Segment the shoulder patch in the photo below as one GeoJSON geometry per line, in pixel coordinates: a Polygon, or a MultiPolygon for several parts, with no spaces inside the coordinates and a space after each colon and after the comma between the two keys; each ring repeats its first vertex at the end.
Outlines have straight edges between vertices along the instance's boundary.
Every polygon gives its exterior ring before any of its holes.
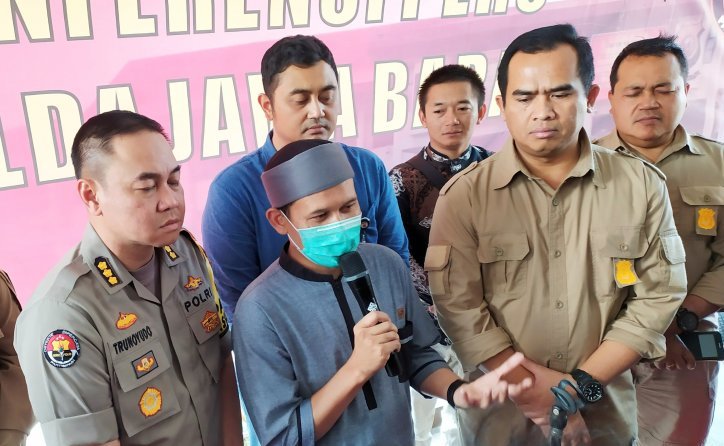
{"type": "Polygon", "coordinates": [[[77,337],[70,331],[63,329],[59,329],[53,331],[47,335],[43,343],[43,355],[48,362],[53,366],[57,368],[67,368],[73,365],[78,359],[80,355],[80,343],[77,337]]]}
{"type": "Polygon", "coordinates": [[[478,166],[479,162],[473,162],[467,167],[450,178],[443,187],[440,192],[440,195],[445,195],[452,185],[458,181],[458,179],[470,172],[478,166]]]}

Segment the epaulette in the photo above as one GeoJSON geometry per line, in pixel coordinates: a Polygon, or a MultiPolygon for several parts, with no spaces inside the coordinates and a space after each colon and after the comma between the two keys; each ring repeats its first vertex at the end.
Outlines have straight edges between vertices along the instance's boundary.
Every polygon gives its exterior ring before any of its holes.
{"type": "Polygon", "coordinates": [[[689,136],[704,140],[718,145],[724,145],[721,141],[715,140],[708,137],[706,137],[696,133],[690,133],[689,136]]]}
{"type": "Polygon", "coordinates": [[[445,195],[452,185],[458,181],[458,179],[470,172],[480,163],[478,161],[474,161],[467,167],[450,178],[442,188],[439,195],[445,195]]]}
{"type": "Polygon", "coordinates": [[[641,162],[653,170],[665,181],[667,179],[665,174],[654,164],[648,160],[631,153],[628,150],[624,149],[622,150],[616,150],[616,153],[635,159],[641,162]]]}

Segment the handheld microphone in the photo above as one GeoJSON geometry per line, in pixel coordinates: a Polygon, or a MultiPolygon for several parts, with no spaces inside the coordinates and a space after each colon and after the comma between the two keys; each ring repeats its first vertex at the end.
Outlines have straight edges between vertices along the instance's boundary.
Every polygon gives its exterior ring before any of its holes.
{"type": "MultiPolygon", "coordinates": [[[[343,280],[347,283],[358,302],[362,311],[363,315],[365,315],[372,311],[376,311],[380,308],[375,296],[368,271],[361,256],[356,250],[345,254],[339,258],[339,262],[343,276],[343,280]]],[[[402,359],[399,352],[392,352],[385,366],[385,369],[389,377],[399,376],[404,369],[402,359]]]]}
{"type": "Polygon", "coordinates": [[[557,446],[561,445],[564,430],[567,424],[568,416],[574,414],[584,406],[582,396],[577,388],[569,381],[564,379],[557,386],[550,388],[554,395],[554,402],[549,419],[551,428],[550,433],[550,445],[557,446]],[[575,391],[575,397],[565,389],[569,387],[575,391]]]}

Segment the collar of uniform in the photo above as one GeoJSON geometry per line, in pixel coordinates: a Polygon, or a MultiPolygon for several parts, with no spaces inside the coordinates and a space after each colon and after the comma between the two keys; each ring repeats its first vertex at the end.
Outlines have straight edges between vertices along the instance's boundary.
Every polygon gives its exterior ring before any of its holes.
{"type": "Polygon", "coordinates": [[[273,134],[273,130],[270,131],[264,144],[264,145],[259,148],[260,154],[260,159],[264,168],[271,158],[276,152],[277,150],[274,145],[272,141],[273,134]]]}
{"type": "MultiPolygon", "coordinates": [[[[512,138],[508,138],[496,157],[497,161],[495,166],[492,170],[492,185],[494,189],[499,189],[508,185],[519,172],[531,179],[535,178],[525,166],[518,154],[512,138]]],[[[593,174],[593,181],[596,186],[602,187],[605,183],[600,170],[596,164],[592,155],[592,147],[588,136],[584,129],[581,129],[578,142],[581,152],[578,161],[567,177],[582,177],[592,170],[593,174]]]]}
{"type": "Polygon", "coordinates": [[[697,155],[701,155],[703,154],[692,141],[687,131],[680,124],[675,130],[674,139],[664,151],[662,154],[661,160],[662,160],[671,154],[686,148],[691,153],[697,155]]]}
{"type": "Polygon", "coordinates": [[[315,282],[334,282],[336,279],[331,275],[317,273],[305,267],[293,259],[291,257],[288,253],[289,245],[288,241],[283,248],[279,260],[280,266],[286,271],[294,276],[303,280],[315,282]]]}
{"type": "Polygon", "coordinates": [[[81,243],[80,252],[86,264],[88,264],[94,277],[99,281],[106,291],[110,294],[114,294],[132,282],[133,278],[132,276],[121,263],[110,251],[97,234],[91,224],[88,224],[81,243]]]}
{"type": "Polygon", "coordinates": [[[604,174],[596,163],[593,154],[592,144],[585,130],[581,129],[578,142],[580,150],[579,160],[570,172],[567,178],[574,177],[583,177],[592,171],[592,180],[595,186],[603,188],[605,187],[605,181],[604,174]]]}
{"type": "MultiPolygon", "coordinates": [[[[690,136],[680,124],[675,130],[674,138],[662,153],[657,163],[661,161],[670,155],[686,148],[691,153],[697,155],[703,154],[692,141],[690,136]]],[[[617,151],[624,151],[632,155],[639,157],[640,155],[637,151],[620,138],[616,130],[615,130],[599,140],[600,144],[606,147],[613,148],[617,151]]]]}

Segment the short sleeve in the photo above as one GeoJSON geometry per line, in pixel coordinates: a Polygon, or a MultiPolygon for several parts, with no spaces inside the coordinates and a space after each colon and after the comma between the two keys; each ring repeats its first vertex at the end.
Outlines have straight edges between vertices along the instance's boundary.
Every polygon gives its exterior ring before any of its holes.
{"type": "Polygon", "coordinates": [[[36,416],[41,424],[46,442],[50,446],[59,445],[68,446],[110,442],[119,437],[113,406],[110,382],[102,340],[88,315],[64,302],[41,299],[21,313],[16,326],[15,346],[23,369],[26,373],[30,399],[36,416]]]}

